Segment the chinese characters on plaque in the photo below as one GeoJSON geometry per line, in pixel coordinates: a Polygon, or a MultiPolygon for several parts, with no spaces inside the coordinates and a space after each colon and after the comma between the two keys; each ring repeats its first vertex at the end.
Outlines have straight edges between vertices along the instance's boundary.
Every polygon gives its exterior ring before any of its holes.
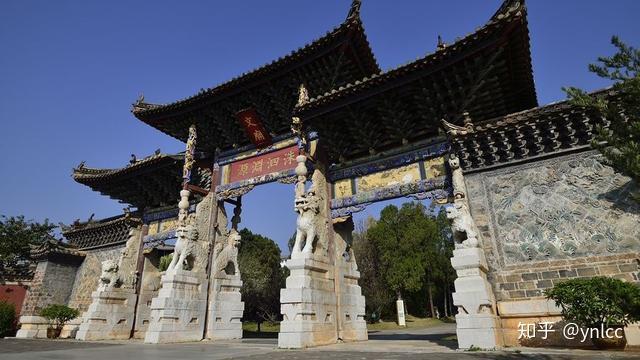
{"type": "Polygon", "coordinates": [[[271,137],[264,127],[255,109],[251,108],[239,111],[236,115],[237,119],[244,128],[247,135],[252,143],[258,148],[263,148],[272,144],[272,140],[271,137]]]}
{"type": "Polygon", "coordinates": [[[295,158],[298,154],[298,149],[296,144],[276,151],[239,161],[230,164],[230,166],[228,182],[234,182],[248,179],[272,173],[285,171],[295,168],[296,164],[295,158]]]}

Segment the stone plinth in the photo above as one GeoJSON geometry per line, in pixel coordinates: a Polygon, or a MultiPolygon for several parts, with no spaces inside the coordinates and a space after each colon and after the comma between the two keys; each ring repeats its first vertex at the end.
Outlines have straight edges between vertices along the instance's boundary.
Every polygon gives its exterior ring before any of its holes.
{"type": "Polygon", "coordinates": [[[206,302],[208,283],[205,274],[183,270],[174,270],[162,276],[161,281],[162,285],[157,297],[153,298],[150,308],[151,312],[150,322],[146,332],[145,343],[168,343],[198,341],[203,338],[205,324],[206,302]]]}
{"type": "Polygon", "coordinates": [[[80,325],[82,322],[82,318],[76,318],[66,323],[63,327],[61,331],[60,338],[67,339],[74,339],[76,336],[79,329],[80,325]]]}
{"type": "Polygon", "coordinates": [[[92,292],[93,301],[82,317],[82,321],[76,335],[76,339],[81,340],[88,340],[129,339],[130,337],[133,324],[136,295],[133,289],[125,288],[111,288],[113,289],[99,290],[92,292]]]}
{"type": "Polygon", "coordinates": [[[212,339],[238,339],[242,338],[242,319],[244,308],[244,302],[241,301],[241,295],[240,290],[242,286],[242,282],[239,275],[227,275],[222,273],[213,278],[213,290],[209,308],[207,338],[212,339]]]}
{"type": "Polygon", "coordinates": [[[20,329],[17,331],[16,338],[47,338],[47,329],[49,326],[49,321],[45,318],[38,316],[33,316],[30,315],[26,316],[20,316],[19,322],[21,325],[20,329]]]}
{"type": "Polygon", "coordinates": [[[340,285],[340,312],[342,315],[339,337],[345,342],[352,341],[363,341],[368,340],[368,336],[367,327],[365,319],[365,297],[362,295],[361,288],[358,284],[360,277],[359,271],[355,269],[355,265],[351,262],[347,262],[341,269],[342,273],[342,281],[340,285]]]}
{"type": "Polygon", "coordinates": [[[495,299],[486,275],[487,271],[487,263],[483,251],[479,248],[473,247],[471,248],[463,248],[454,250],[451,262],[458,276],[454,283],[456,291],[453,295],[453,303],[459,310],[456,316],[458,345],[462,349],[468,349],[473,346],[483,349],[491,349],[503,346],[500,321],[496,313],[495,299]]]}
{"type": "Polygon", "coordinates": [[[281,290],[281,311],[283,315],[278,340],[278,347],[283,348],[302,348],[330,344],[337,342],[336,309],[336,297],[333,272],[334,267],[322,258],[299,258],[288,260],[285,265],[290,271],[290,275],[286,280],[286,288],[281,290]]]}

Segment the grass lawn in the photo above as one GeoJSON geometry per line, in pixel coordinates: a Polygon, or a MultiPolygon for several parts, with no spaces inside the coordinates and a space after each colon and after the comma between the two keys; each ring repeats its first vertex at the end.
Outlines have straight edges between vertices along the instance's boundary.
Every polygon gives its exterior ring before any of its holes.
{"type": "Polygon", "coordinates": [[[242,326],[243,330],[243,337],[248,338],[277,338],[280,327],[279,323],[273,323],[265,322],[261,323],[261,330],[259,333],[257,330],[257,322],[243,322],[242,326]]]}
{"type": "Polygon", "coordinates": [[[406,327],[398,326],[396,322],[392,321],[385,321],[373,324],[368,323],[367,326],[368,330],[383,330],[406,329],[411,328],[415,329],[426,328],[438,325],[445,323],[439,319],[427,318],[420,318],[408,315],[406,317],[406,327]]]}
{"type": "MultiPolygon", "coordinates": [[[[445,323],[442,320],[430,318],[420,318],[409,315],[406,316],[406,327],[399,327],[396,322],[390,321],[385,321],[373,324],[368,323],[367,326],[368,330],[383,330],[406,329],[421,329],[439,325],[445,323]]],[[[257,323],[253,322],[243,322],[242,326],[243,330],[243,337],[248,338],[277,338],[280,327],[279,323],[273,323],[263,322],[261,325],[261,331],[257,332],[257,323]]]]}

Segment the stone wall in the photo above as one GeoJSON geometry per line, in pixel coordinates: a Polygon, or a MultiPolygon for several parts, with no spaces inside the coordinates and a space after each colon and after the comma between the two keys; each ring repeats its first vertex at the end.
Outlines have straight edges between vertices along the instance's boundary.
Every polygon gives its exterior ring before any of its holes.
{"type": "Polygon", "coordinates": [[[68,282],[73,285],[73,290],[70,297],[69,304],[70,307],[79,309],[81,313],[85,312],[88,308],[92,301],[91,295],[97,288],[101,271],[102,261],[109,260],[113,260],[117,262],[125,243],[118,246],[86,251],[86,256],[75,277],[68,282]]]}
{"type": "Polygon", "coordinates": [[[33,279],[22,309],[22,315],[37,315],[40,309],[52,304],[67,304],[71,295],[78,267],[75,265],[62,264],[50,261],[43,261],[38,263],[33,279]]]}
{"type": "MultiPolygon", "coordinates": [[[[480,233],[489,268],[488,277],[493,288],[502,322],[505,345],[537,345],[521,343],[518,339],[517,324],[561,320],[558,307],[544,298],[544,290],[567,279],[583,277],[610,276],[639,284],[640,248],[640,206],[631,200],[630,192],[639,188],[632,180],[604,164],[602,156],[593,150],[465,175],[472,215],[480,233]]],[[[573,344],[551,341],[541,345],[575,346],[573,344]]]]}

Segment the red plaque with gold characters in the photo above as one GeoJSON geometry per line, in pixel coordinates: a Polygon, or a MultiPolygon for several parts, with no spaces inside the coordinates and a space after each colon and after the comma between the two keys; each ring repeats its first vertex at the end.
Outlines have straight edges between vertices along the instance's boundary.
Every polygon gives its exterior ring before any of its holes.
{"type": "Polygon", "coordinates": [[[238,120],[244,128],[247,135],[253,144],[258,148],[263,148],[272,144],[272,140],[271,137],[264,127],[256,110],[252,108],[248,108],[235,113],[238,120]]]}
{"type": "Polygon", "coordinates": [[[272,173],[285,171],[295,168],[296,164],[295,158],[298,154],[297,149],[297,145],[293,145],[279,150],[253,157],[235,162],[230,164],[228,182],[234,182],[248,179],[272,173]]]}

